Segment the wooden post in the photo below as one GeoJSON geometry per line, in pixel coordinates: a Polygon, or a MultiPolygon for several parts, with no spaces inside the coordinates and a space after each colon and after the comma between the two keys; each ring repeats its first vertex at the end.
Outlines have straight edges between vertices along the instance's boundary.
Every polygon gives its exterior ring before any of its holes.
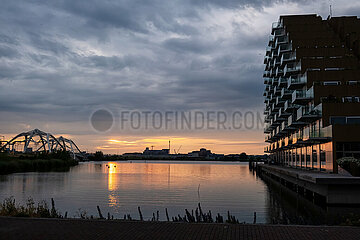
{"type": "Polygon", "coordinates": [[[104,219],[104,218],[98,205],[97,208],[100,219],[104,219]]]}
{"type": "Polygon", "coordinates": [[[166,216],[168,223],[169,221],[169,217],[167,208],[165,208],[166,216]]]}
{"type": "Polygon", "coordinates": [[[140,206],[138,206],[138,210],[140,218],[140,221],[143,221],[143,216],[141,211],[140,206]]]}

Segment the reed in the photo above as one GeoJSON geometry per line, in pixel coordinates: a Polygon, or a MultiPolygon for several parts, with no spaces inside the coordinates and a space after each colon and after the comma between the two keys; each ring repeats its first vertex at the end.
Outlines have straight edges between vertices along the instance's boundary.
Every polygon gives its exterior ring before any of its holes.
{"type": "MultiPolygon", "coordinates": [[[[68,218],[68,212],[65,212],[64,217],[56,208],[54,199],[51,197],[51,206],[50,208],[46,201],[41,201],[36,204],[32,198],[29,198],[24,205],[17,204],[13,196],[5,199],[0,205],[0,216],[27,217],[56,218],[68,218]]],[[[174,222],[203,223],[224,223],[224,218],[218,212],[215,216],[215,220],[213,219],[211,211],[205,212],[204,213],[200,203],[198,203],[198,207],[194,210],[185,209],[185,215],[178,214],[170,219],[174,222]]],[[[98,218],[94,218],[94,216],[88,216],[86,210],[78,209],[76,217],[87,220],[92,219],[101,219],[114,220],[114,216],[110,214],[110,212],[107,213],[107,218],[104,217],[99,206],[96,206],[98,214],[98,218]]],[[[227,216],[226,223],[239,224],[239,220],[228,211],[227,216]]],[[[160,213],[157,209],[156,213],[154,212],[150,221],[160,221],[160,213]]],[[[124,214],[123,220],[134,221],[130,214],[124,214]]],[[[139,217],[139,221],[145,221],[140,207],[138,207],[139,217]]],[[[169,223],[170,221],[169,213],[167,208],[165,208],[166,219],[169,223]]],[[[254,225],[256,222],[256,211],[254,214],[254,225]]]]}
{"type": "Polygon", "coordinates": [[[4,200],[0,205],[0,215],[2,216],[25,217],[30,217],[53,218],[62,218],[61,214],[58,211],[55,207],[55,204],[53,198],[52,201],[52,206],[50,209],[46,201],[41,201],[36,204],[32,198],[28,198],[25,205],[21,205],[16,203],[16,201],[14,197],[9,197],[4,200]]]}

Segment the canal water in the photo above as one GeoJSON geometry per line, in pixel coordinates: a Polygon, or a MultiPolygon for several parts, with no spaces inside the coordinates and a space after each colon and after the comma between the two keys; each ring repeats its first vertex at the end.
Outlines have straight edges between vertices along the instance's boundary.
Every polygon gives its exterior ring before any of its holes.
{"type": "MultiPolygon", "coordinates": [[[[130,214],[132,218],[139,219],[138,206],[140,206],[145,220],[151,219],[154,213],[159,212],[160,220],[165,220],[165,208],[167,208],[170,216],[185,215],[185,209],[196,209],[198,203],[201,203],[203,211],[211,210],[213,215],[220,213],[225,219],[229,210],[240,222],[253,223],[256,211],[256,223],[307,224],[323,224],[330,219],[329,212],[335,212],[338,220],[344,209],[337,208],[333,210],[320,208],[291,193],[287,193],[268,182],[264,182],[255,172],[250,170],[247,163],[201,162],[130,161],[122,162],[86,162],[72,168],[67,172],[19,173],[0,176],[0,201],[12,196],[20,203],[25,203],[30,196],[36,201],[55,199],[56,208],[63,213],[68,212],[68,217],[79,217],[80,212],[86,212],[88,216],[92,215],[97,216],[96,206],[100,207],[104,216],[109,212],[115,218],[123,218],[124,214],[130,214]]],[[[351,212],[357,212],[359,209],[346,209],[351,212]]]]}

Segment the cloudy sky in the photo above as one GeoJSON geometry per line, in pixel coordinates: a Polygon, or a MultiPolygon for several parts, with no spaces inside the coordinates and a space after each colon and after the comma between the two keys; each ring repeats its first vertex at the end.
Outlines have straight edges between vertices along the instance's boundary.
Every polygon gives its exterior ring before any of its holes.
{"type": "MultiPolygon", "coordinates": [[[[207,146],[217,153],[262,153],[264,144],[261,126],[233,130],[205,129],[197,130],[159,129],[137,130],[119,127],[121,121],[119,114],[123,111],[181,111],[187,112],[196,111],[253,112],[255,116],[263,111],[263,83],[262,76],[264,51],[272,23],[282,14],[293,14],[316,13],[326,18],[329,12],[329,1],[285,0],[178,0],[163,1],[156,0],[50,1],[1,1],[0,16],[0,135],[9,138],[17,133],[35,128],[72,138],[83,150],[92,151],[100,149],[106,152],[119,153],[137,151],[152,145],[156,148],[165,148],[170,138],[175,149],[182,145],[181,153],[207,146]],[[95,132],[89,121],[93,112],[99,109],[106,109],[114,115],[114,126],[107,132],[95,132]]],[[[336,1],[332,0],[334,16],[360,14],[360,2],[356,0],[336,1]]]]}

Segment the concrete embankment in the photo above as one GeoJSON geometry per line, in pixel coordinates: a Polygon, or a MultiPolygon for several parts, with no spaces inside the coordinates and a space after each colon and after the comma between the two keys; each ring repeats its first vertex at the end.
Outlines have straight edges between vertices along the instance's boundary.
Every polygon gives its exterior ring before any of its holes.
{"type": "Polygon", "coordinates": [[[360,177],[345,176],[345,175],[316,172],[271,165],[259,164],[257,168],[259,173],[264,177],[276,181],[283,186],[295,192],[316,203],[330,205],[360,205],[360,177]]]}

